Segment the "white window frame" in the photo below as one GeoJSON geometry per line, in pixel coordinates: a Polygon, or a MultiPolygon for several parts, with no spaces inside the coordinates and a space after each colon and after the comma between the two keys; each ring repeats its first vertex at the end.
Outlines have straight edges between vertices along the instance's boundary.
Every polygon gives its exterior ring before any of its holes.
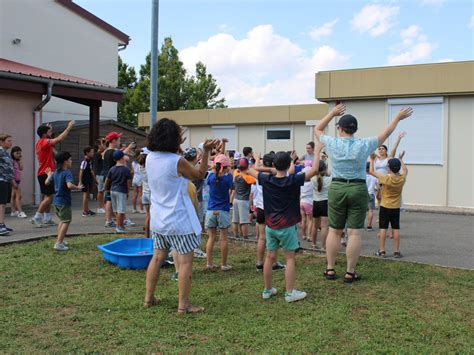
{"type": "Polygon", "coordinates": [[[266,141],[279,142],[287,142],[292,140],[293,135],[293,131],[292,126],[290,126],[286,127],[270,128],[266,127],[265,132],[265,139],[266,141]],[[267,131],[289,131],[290,133],[290,138],[288,139],[270,139],[269,140],[267,131]]]}
{"type": "MultiPolygon", "coordinates": [[[[446,104],[443,96],[437,96],[435,97],[426,97],[404,98],[396,98],[387,100],[387,119],[389,124],[391,120],[390,114],[391,112],[391,106],[396,105],[407,106],[419,104],[441,104],[441,130],[440,135],[441,149],[440,153],[439,158],[434,161],[429,162],[425,161],[414,160],[410,159],[409,152],[407,152],[406,160],[407,164],[421,165],[442,166],[444,165],[445,148],[445,106],[446,104]]],[[[397,137],[398,128],[388,139],[389,147],[392,147],[397,137]]],[[[414,109],[416,115],[416,106],[414,109]]],[[[412,119],[411,117],[406,120],[412,119]]],[[[409,134],[411,132],[406,132],[409,134]]]]}

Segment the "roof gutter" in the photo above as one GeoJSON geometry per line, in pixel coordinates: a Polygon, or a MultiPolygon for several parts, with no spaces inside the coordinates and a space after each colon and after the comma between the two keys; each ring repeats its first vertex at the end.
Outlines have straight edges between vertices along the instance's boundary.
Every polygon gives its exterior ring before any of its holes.
{"type": "Polygon", "coordinates": [[[118,51],[121,51],[126,49],[127,48],[127,44],[119,44],[118,47],[118,51]]]}
{"type": "Polygon", "coordinates": [[[52,89],[54,84],[52,80],[49,80],[47,84],[47,93],[45,99],[43,99],[39,105],[38,104],[34,110],[35,112],[40,111],[41,111],[44,106],[49,102],[52,96],[52,89]]]}
{"type": "Polygon", "coordinates": [[[33,82],[40,83],[48,85],[50,82],[57,86],[74,88],[87,90],[91,90],[105,92],[110,93],[121,94],[125,93],[125,90],[117,88],[106,87],[90,84],[85,84],[67,81],[57,79],[53,79],[37,77],[29,75],[15,73],[5,72],[0,71],[0,78],[33,82]]]}

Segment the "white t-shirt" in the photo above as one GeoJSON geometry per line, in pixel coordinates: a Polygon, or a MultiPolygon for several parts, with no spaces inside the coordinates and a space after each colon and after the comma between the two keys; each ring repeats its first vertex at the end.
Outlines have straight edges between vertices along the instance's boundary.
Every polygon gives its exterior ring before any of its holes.
{"type": "Polygon", "coordinates": [[[263,190],[261,185],[259,185],[258,180],[257,180],[256,184],[252,186],[255,186],[257,190],[256,196],[256,198],[254,194],[254,204],[256,207],[257,208],[264,209],[263,196],[263,190]]]}
{"type": "Polygon", "coordinates": [[[386,159],[376,159],[375,162],[374,166],[375,170],[377,173],[381,173],[385,175],[388,175],[389,171],[388,166],[388,158],[384,158],[386,159]]]}
{"type": "Polygon", "coordinates": [[[375,195],[376,193],[376,186],[378,183],[378,179],[371,175],[366,175],[366,182],[368,190],[369,195],[375,195]]]}
{"type": "Polygon", "coordinates": [[[255,206],[255,201],[258,197],[258,189],[256,185],[257,184],[252,184],[251,187],[251,193],[253,196],[253,203],[255,206]]]}
{"type": "Polygon", "coordinates": [[[300,202],[303,203],[312,204],[313,202],[313,192],[312,185],[311,181],[306,181],[302,187],[301,185],[301,197],[300,202]]]}
{"type": "Polygon", "coordinates": [[[332,181],[332,177],[330,176],[323,176],[322,179],[322,187],[321,191],[318,191],[318,176],[314,176],[311,180],[312,185],[313,189],[313,200],[316,201],[321,201],[328,200],[328,193],[329,187],[332,181]]]}

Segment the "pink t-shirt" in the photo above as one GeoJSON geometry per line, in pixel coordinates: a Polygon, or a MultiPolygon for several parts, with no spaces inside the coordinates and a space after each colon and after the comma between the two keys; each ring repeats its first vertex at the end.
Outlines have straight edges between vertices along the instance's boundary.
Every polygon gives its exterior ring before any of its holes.
{"type": "Polygon", "coordinates": [[[20,169],[20,163],[16,160],[12,159],[13,163],[13,177],[16,182],[20,182],[21,180],[22,175],[22,171],[20,169]]]}

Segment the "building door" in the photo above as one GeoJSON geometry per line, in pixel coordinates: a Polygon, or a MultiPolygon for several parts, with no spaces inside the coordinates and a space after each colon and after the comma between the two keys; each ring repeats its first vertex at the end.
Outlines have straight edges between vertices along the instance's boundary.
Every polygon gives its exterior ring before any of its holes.
{"type": "Polygon", "coordinates": [[[235,126],[212,126],[213,137],[217,139],[227,138],[228,139],[228,143],[226,145],[226,150],[237,150],[238,145],[237,138],[237,127],[235,126]]]}

